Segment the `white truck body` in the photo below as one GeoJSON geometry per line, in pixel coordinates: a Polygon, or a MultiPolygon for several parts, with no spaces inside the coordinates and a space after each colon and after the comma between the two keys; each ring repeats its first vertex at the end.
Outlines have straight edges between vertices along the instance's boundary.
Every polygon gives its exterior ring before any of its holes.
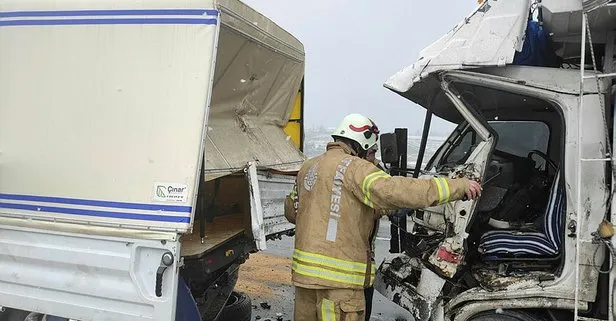
{"type": "Polygon", "coordinates": [[[0,2],[0,306],[79,320],[175,320],[179,273],[183,265],[181,238],[194,232],[200,183],[240,171],[250,186],[245,234],[257,249],[264,249],[267,236],[288,231],[291,227],[281,222],[283,197],[293,182],[293,172],[304,158],[282,132],[303,75],[303,45],[279,27],[239,1],[190,0],[181,2],[4,0],[0,2]],[[265,139],[267,146],[254,146],[265,139]],[[237,128],[239,119],[245,123],[237,128]]]}
{"type": "Polygon", "coordinates": [[[101,2],[85,7],[60,8],[50,3],[48,8],[36,5],[37,11],[28,11],[29,2],[4,1],[0,33],[4,45],[0,53],[1,75],[0,86],[2,113],[1,121],[2,171],[0,178],[4,211],[28,218],[136,230],[154,230],[176,233],[190,230],[199,162],[202,155],[216,51],[216,38],[218,30],[218,13],[211,2],[192,1],[192,6],[175,11],[152,6],[139,9],[120,8],[105,9],[109,4],[101,2]],[[86,207],[89,211],[75,211],[86,207]]]}

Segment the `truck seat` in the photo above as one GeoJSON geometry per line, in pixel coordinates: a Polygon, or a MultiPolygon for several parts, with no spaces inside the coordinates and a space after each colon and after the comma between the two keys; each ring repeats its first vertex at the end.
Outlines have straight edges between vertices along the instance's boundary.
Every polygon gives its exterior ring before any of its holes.
{"type": "Polygon", "coordinates": [[[486,260],[497,260],[507,258],[533,258],[537,257],[542,258],[553,258],[559,256],[562,242],[563,221],[565,214],[565,201],[564,184],[560,183],[561,178],[560,171],[558,171],[552,184],[550,198],[544,214],[542,232],[528,232],[512,230],[505,230],[491,231],[484,234],[481,238],[479,244],[479,252],[486,260]]]}

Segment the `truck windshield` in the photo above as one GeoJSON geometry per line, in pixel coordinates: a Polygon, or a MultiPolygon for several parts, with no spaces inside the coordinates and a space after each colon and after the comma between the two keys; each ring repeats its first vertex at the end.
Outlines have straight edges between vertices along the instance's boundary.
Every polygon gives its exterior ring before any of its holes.
{"type": "MultiPolygon", "coordinates": [[[[547,154],[550,134],[549,128],[545,123],[538,121],[488,121],[489,125],[498,133],[498,141],[496,146],[496,150],[520,157],[528,157],[529,151],[536,150],[547,154]]],[[[438,166],[454,166],[464,163],[478,144],[478,138],[475,132],[470,126],[466,126],[459,136],[452,141],[454,142],[437,162],[438,166]]]]}

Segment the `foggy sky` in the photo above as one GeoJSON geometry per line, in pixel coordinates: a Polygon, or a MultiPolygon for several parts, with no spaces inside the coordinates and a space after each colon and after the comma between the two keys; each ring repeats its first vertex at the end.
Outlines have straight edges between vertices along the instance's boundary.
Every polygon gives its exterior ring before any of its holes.
{"type": "MultiPolygon", "coordinates": [[[[347,113],[358,112],[371,117],[383,132],[391,131],[396,127],[408,127],[411,133],[421,128],[425,114],[424,109],[383,87],[383,83],[398,70],[415,62],[420,50],[438,39],[450,30],[477,6],[477,0],[448,0],[444,1],[396,0],[375,1],[361,0],[312,0],[308,1],[290,0],[241,0],[293,34],[303,43],[306,54],[305,89],[305,123],[307,127],[317,126],[334,127],[347,113]]],[[[451,124],[439,119],[433,119],[432,126],[435,130],[448,132],[453,128],[451,124]]]]}

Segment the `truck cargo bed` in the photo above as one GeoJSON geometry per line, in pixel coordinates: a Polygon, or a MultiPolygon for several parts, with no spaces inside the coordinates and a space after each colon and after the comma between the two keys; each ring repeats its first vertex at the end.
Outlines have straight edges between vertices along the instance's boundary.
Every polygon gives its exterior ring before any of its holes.
{"type": "Polygon", "coordinates": [[[200,221],[195,221],[195,227],[191,234],[185,234],[182,238],[181,256],[186,257],[200,256],[210,251],[232,238],[243,233],[244,231],[244,225],[242,221],[242,215],[241,213],[216,217],[213,222],[206,222],[205,227],[205,237],[203,245],[201,242],[199,227],[200,221]]]}

